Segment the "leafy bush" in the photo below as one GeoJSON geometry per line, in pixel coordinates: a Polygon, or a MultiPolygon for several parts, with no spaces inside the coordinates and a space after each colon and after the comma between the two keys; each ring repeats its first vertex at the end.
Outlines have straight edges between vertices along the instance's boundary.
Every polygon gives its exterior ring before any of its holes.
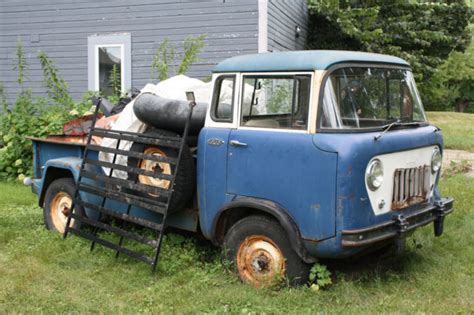
{"type": "Polygon", "coordinates": [[[450,98],[450,93],[442,93],[439,89],[445,89],[448,85],[451,92],[457,93],[454,86],[442,80],[430,81],[438,68],[445,62],[453,51],[462,52],[468,47],[471,37],[471,33],[468,26],[472,16],[472,11],[466,4],[464,0],[451,1],[447,3],[431,2],[416,2],[400,0],[394,1],[375,0],[371,1],[340,1],[325,1],[309,0],[310,18],[310,29],[308,47],[312,49],[341,49],[384,53],[398,56],[406,60],[413,66],[415,75],[420,87],[425,104],[428,109],[439,109],[431,101],[437,97],[446,97],[445,101],[454,101],[450,98]],[[429,95],[434,88],[437,95],[429,95]]]}
{"type": "Polygon", "coordinates": [[[76,117],[81,116],[92,104],[85,100],[69,107],[52,106],[50,100],[39,97],[33,98],[30,90],[23,90],[17,96],[16,100],[11,109],[9,109],[0,118],[0,179],[6,179],[10,180],[16,178],[21,180],[26,176],[32,176],[32,152],[31,141],[27,139],[28,136],[35,137],[44,137],[51,134],[62,134],[64,123],[76,117]]]}
{"type": "Polygon", "coordinates": [[[28,66],[25,58],[21,41],[17,41],[16,64],[15,68],[18,72],[18,82],[21,88],[13,105],[9,108],[6,101],[4,87],[0,84],[0,101],[2,108],[2,113],[0,117],[0,179],[11,180],[17,178],[21,180],[26,176],[32,176],[32,153],[31,142],[26,137],[44,137],[50,134],[61,134],[64,123],[84,113],[92,104],[89,100],[89,95],[86,95],[82,102],[74,103],[68,92],[66,82],[62,79],[53,63],[43,51],[37,54],[43,70],[45,86],[47,90],[48,98],[32,96],[31,90],[23,87],[28,66]]]}

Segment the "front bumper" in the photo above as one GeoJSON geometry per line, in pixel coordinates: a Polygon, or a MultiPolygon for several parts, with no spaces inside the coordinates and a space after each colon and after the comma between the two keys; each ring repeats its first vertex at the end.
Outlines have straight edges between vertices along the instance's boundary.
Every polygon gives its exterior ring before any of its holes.
{"type": "Polygon", "coordinates": [[[370,245],[391,239],[402,239],[406,237],[407,233],[411,232],[417,228],[428,224],[434,221],[434,232],[435,236],[439,236],[443,233],[444,217],[453,211],[453,204],[454,200],[451,198],[442,198],[429,207],[407,215],[401,214],[394,216],[392,220],[364,228],[351,230],[342,230],[342,246],[348,248],[355,248],[370,245]]]}

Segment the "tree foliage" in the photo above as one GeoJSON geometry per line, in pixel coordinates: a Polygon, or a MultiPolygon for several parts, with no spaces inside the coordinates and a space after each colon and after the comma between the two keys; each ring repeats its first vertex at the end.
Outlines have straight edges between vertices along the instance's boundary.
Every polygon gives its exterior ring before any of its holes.
{"type": "MultiPolygon", "coordinates": [[[[416,2],[404,0],[387,1],[383,0],[359,1],[327,1],[309,0],[311,30],[309,37],[308,45],[310,49],[341,49],[374,52],[395,55],[407,60],[413,66],[415,77],[423,94],[431,92],[432,86],[430,79],[434,76],[438,69],[448,58],[452,52],[464,52],[470,43],[471,35],[468,26],[472,16],[472,11],[463,0],[450,1],[446,3],[434,2],[416,2]]],[[[425,102],[428,109],[433,105],[425,102]]]]}
{"type": "Polygon", "coordinates": [[[455,51],[451,53],[449,57],[444,64],[441,65],[431,80],[435,84],[441,85],[443,88],[433,90],[441,94],[440,97],[433,97],[430,103],[434,104],[436,109],[443,109],[443,104],[454,104],[456,111],[465,111],[474,113],[474,42],[472,42],[464,53],[455,51]]]}

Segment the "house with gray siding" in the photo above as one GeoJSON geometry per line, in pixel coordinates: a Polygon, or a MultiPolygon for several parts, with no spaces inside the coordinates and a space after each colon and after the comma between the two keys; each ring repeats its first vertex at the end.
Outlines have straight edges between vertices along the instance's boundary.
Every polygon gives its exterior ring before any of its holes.
{"type": "Polygon", "coordinates": [[[9,102],[18,92],[17,73],[14,69],[16,44],[18,39],[22,41],[28,62],[27,83],[35,95],[44,95],[45,91],[42,82],[42,71],[36,56],[39,50],[43,50],[55,63],[64,79],[68,82],[72,96],[78,100],[86,90],[97,90],[102,88],[114,66],[120,71],[122,92],[134,87],[140,88],[150,81],[150,70],[153,54],[162,41],[167,38],[179,48],[186,37],[206,34],[205,47],[199,57],[199,61],[189,69],[187,76],[202,78],[208,77],[214,65],[225,58],[249,53],[304,49],[307,30],[307,0],[120,0],[0,0],[0,81],[5,87],[9,102]]]}

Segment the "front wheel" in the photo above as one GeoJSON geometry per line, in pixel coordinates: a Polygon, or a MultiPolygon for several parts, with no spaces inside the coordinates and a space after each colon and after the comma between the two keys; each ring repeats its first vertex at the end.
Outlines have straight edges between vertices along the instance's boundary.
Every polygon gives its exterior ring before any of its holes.
{"type": "MultiPolygon", "coordinates": [[[[53,181],[49,186],[45,195],[45,200],[43,208],[44,220],[46,227],[50,230],[54,230],[60,233],[64,233],[68,216],[71,210],[72,202],[75,190],[75,183],[73,179],[69,178],[61,178],[53,181]]],[[[75,211],[80,215],[84,215],[83,207],[75,206],[75,211]]],[[[70,225],[72,227],[79,228],[79,223],[72,219],[70,225]]]]}
{"type": "Polygon", "coordinates": [[[232,226],[226,234],[224,241],[224,248],[225,258],[230,262],[242,281],[257,287],[264,287],[274,285],[282,281],[286,278],[290,285],[300,285],[307,282],[309,273],[310,266],[302,261],[295,251],[292,248],[285,231],[276,220],[265,216],[253,215],[242,219],[232,226]]]}

